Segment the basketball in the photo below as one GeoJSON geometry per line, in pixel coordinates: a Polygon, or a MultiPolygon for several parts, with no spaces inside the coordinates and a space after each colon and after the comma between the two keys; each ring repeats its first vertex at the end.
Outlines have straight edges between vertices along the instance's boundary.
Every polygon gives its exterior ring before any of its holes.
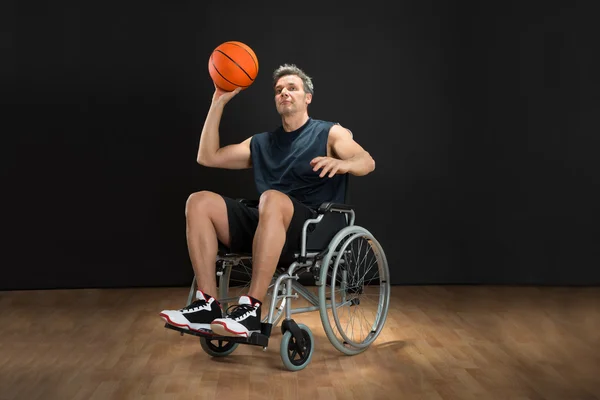
{"type": "Polygon", "coordinates": [[[229,92],[234,90],[239,87],[243,90],[249,87],[254,81],[258,73],[259,67],[258,60],[253,50],[247,45],[238,41],[228,41],[215,48],[211,54],[208,65],[210,77],[218,88],[229,92]]]}

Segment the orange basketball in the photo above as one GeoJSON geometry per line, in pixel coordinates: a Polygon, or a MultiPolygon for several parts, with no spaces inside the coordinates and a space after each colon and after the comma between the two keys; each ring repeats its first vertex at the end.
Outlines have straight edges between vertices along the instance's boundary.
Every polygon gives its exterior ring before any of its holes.
{"type": "Polygon", "coordinates": [[[237,41],[229,41],[219,45],[211,54],[208,65],[211,78],[217,87],[226,91],[232,91],[239,87],[246,89],[253,83],[258,73],[259,67],[258,60],[253,50],[245,44],[237,41]]]}

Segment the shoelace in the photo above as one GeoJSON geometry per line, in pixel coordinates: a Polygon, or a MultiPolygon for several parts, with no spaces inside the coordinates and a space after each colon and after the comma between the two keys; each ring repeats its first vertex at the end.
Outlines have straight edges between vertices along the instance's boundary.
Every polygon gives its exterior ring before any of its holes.
{"type": "Polygon", "coordinates": [[[201,299],[197,300],[196,300],[189,305],[181,309],[181,311],[189,310],[194,308],[197,307],[204,306],[206,303],[206,301],[201,299]]]}
{"type": "Polygon", "coordinates": [[[235,305],[235,304],[228,307],[225,314],[229,318],[235,319],[236,318],[241,316],[248,312],[252,312],[254,309],[254,307],[250,305],[246,304],[239,304],[235,305]]]}

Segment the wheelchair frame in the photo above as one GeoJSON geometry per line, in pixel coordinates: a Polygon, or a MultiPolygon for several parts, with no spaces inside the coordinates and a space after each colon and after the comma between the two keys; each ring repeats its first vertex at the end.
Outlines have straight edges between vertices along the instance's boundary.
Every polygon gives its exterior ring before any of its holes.
{"type": "MultiPolygon", "coordinates": [[[[297,324],[291,317],[296,314],[319,311],[325,332],[331,343],[341,352],[350,356],[365,351],[379,335],[385,323],[389,306],[390,284],[387,260],[381,246],[369,231],[355,224],[355,213],[353,207],[346,204],[332,203],[324,203],[319,207],[317,217],[306,221],[303,227],[300,253],[296,253],[293,261],[286,272],[278,271],[274,277],[273,291],[266,318],[261,323],[261,333],[254,332],[250,337],[234,337],[205,334],[173,326],[166,323],[164,327],[186,334],[199,336],[201,345],[204,351],[213,356],[225,356],[231,354],[239,344],[248,344],[262,347],[267,349],[272,329],[284,315],[281,328],[283,335],[280,348],[282,360],[287,369],[295,371],[305,368],[311,361],[314,349],[314,338],[309,328],[302,324],[297,324]],[[379,299],[377,307],[377,319],[372,325],[371,330],[363,342],[358,343],[349,338],[341,329],[337,312],[338,307],[360,305],[359,297],[348,299],[355,293],[363,294],[365,288],[363,284],[352,289],[342,288],[339,302],[335,299],[336,293],[333,289],[328,300],[326,289],[328,270],[332,270],[331,282],[335,285],[338,268],[341,273],[341,282],[347,284],[349,263],[345,256],[349,243],[358,238],[365,238],[373,250],[378,263],[377,272],[381,273],[379,299]],[[347,226],[338,231],[325,249],[315,252],[307,252],[307,244],[309,225],[320,223],[328,212],[346,213],[347,226]],[[318,297],[298,282],[300,272],[312,272],[319,292],[318,297]],[[291,301],[301,296],[312,305],[293,309],[291,301]],[[334,328],[328,318],[327,310],[332,310],[336,326],[341,338],[337,336],[334,328]],[[285,291],[280,294],[281,287],[285,291]]],[[[237,297],[228,297],[229,283],[231,269],[242,261],[252,259],[251,255],[226,253],[217,255],[217,275],[219,279],[219,302],[224,306],[231,301],[237,301],[237,297]]],[[[193,301],[196,288],[196,281],[194,276],[188,297],[188,306],[193,301]]]]}

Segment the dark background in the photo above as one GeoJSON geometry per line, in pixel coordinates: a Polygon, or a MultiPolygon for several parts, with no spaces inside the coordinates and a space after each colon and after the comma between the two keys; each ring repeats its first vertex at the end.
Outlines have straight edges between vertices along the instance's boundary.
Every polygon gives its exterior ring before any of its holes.
{"type": "Polygon", "coordinates": [[[211,51],[223,41],[238,40],[250,45],[258,56],[261,69],[254,85],[227,104],[221,126],[221,145],[233,143],[281,124],[272,98],[271,73],[281,63],[296,63],[314,78],[315,96],[309,111],[311,117],[341,122],[374,157],[378,168],[371,175],[352,179],[351,198],[357,209],[357,223],[372,231],[386,251],[394,284],[503,284],[588,285],[600,283],[599,219],[599,86],[598,22],[590,2],[549,3],[454,1],[414,1],[380,6],[375,3],[333,7],[300,3],[257,3],[172,1],[120,2],[33,1],[0,5],[2,139],[2,240],[0,289],[160,286],[188,285],[193,275],[186,248],[184,206],[193,191],[211,190],[233,197],[256,197],[251,171],[228,171],[201,167],[195,162],[200,132],[214,91],[206,66],[211,51]]]}

